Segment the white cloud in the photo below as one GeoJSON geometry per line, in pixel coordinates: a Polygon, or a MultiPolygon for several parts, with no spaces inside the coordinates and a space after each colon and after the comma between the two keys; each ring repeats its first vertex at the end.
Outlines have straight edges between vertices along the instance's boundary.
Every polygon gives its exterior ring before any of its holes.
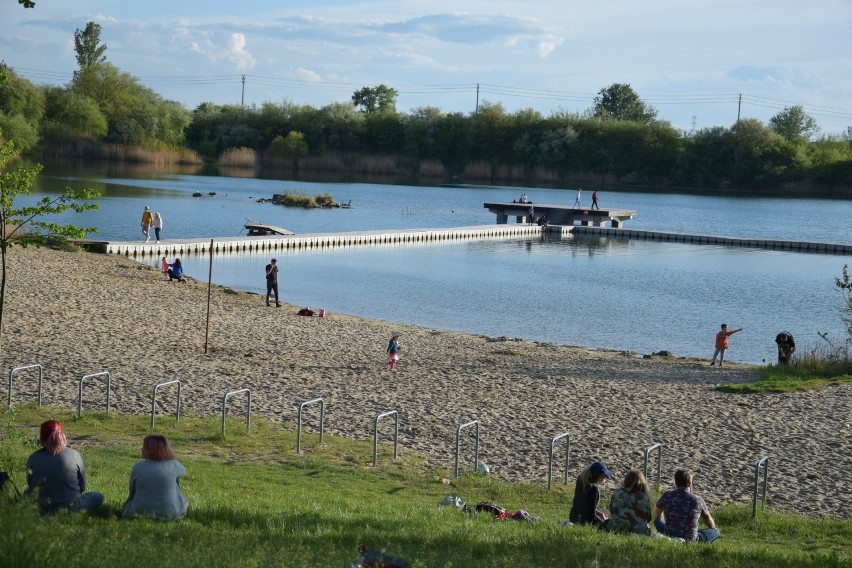
{"type": "Polygon", "coordinates": [[[250,52],[246,49],[246,39],[244,34],[238,32],[231,34],[229,42],[221,58],[233,63],[238,71],[242,71],[249,70],[255,67],[256,61],[250,52]]]}
{"type": "Polygon", "coordinates": [[[296,71],[297,75],[302,79],[310,81],[314,81],[317,82],[322,80],[319,74],[311,70],[299,67],[296,71]]]}

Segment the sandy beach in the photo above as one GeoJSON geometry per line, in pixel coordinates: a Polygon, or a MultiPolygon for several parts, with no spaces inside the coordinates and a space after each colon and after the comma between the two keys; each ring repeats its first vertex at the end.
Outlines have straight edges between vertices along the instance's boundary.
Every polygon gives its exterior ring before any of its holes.
{"type": "MultiPolygon", "coordinates": [[[[722,368],[708,366],[713,346],[707,345],[708,359],[643,358],[638,354],[479,336],[333,314],[326,318],[296,316],[297,306],[266,308],[262,296],[215,287],[211,296],[210,353],[204,353],[207,282],[171,283],[158,271],[124,258],[84,253],[14,248],[10,254],[1,370],[39,362],[45,369],[44,404],[76,408],[80,376],[105,370],[111,373],[113,409],[120,413],[150,413],[151,388],[160,381],[183,380],[183,405],[198,415],[220,415],[222,394],[233,389],[252,388],[253,415],[295,422],[300,402],[317,397],[325,399],[326,432],[361,439],[372,438],[374,416],[389,409],[400,412],[400,451],[414,450],[428,456],[434,465],[453,470],[456,427],[471,420],[480,420],[481,460],[490,466],[492,474],[508,480],[546,480],[549,440],[564,431],[571,434],[571,479],[589,461],[604,460],[617,475],[604,493],[608,494],[631,467],[642,467],[644,447],[663,443],[663,484],[668,485],[676,468],[689,467],[696,473],[695,490],[712,506],[727,502],[751,502],[755,462],[764,455],[770,456],[768,507],[816,516],[850,518],[852,454],[852,385],[796,394],[729,395],[713,390],[718,384],[753,380],[755,367],[728,363],[722,368]],[[385,348],[391,332],[401,332],[401,359],[396,373],[385,368],[385,348]]],[[[35,400],[35,379],[15,383],[14,402],[35,400]]],[[[85,409],[103,408],[103,388],[93,386],[84,390],[85,409]]],[[[464,440],[463,468],[471,469],[474,443],[464,440]]],[[[258,281],[263,282],[263,266],[258,266],[258,281]]]]}

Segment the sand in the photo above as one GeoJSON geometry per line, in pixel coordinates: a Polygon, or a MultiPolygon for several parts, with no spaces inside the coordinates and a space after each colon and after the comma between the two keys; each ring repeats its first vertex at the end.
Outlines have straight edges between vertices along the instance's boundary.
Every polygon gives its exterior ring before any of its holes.
{"type": "MultiPolygon", "coordinates": [[[[400,412],[400,452],[417,451],[428,457],[431,466],[453,471],[457,426],[479,419],[481,460],[490,466],[491,474],[508,480],[547,481],[548,448],[553,437],[568,431],[571,443],[570,478],[591,461],[604,460],[617,474],[607,487],[610,492],[631,467],[642,467],[645,447],[663,443],[663,484],[669,486],[675,469],[686,466],[695,472],[695,489],[712,507],[727,502],[752,502],[754,467],[761,456],[770,456],[768,507],[818,516],[849,518],[852,462],[851,385],[795,394],[730,395],[713,390],[718,384],[754,380],[755,367],[728,363],[722,368],[708,366],[709,359],[643,358],[637,354],[487,337],[334,314],[326,318],[296,316],[297,307],[267,308],[261,295],[213,287],[208,354],[203,353],[208,292],[206,282],[170,283],[158,271],[124,258],[86,253],[14,248],[11,252],[2,351],[2,372],[20,365],[40,363],[45,369],[44,403],[76,409],[80,376],[101,371],[110,371],[114,412],[134,414],[150,413],[152,385],[174,379],[183,380],[183,406],[198,415],[220,415],[223,393],[240,388],[252,388],[253,415],[295,423],[300,403],[318,396],[324,398],[327,433],[371,440],[374,418],[383,411],[400,412]],[[401,360],[395,373],[385,368],[385,348],[391,332],[401,332],[401,360]]],[[[15,402],[35,401],[36,379],[24,374],[13,388],[15,402]]],[[[93,383],[84,390],[84,410],[103,409],[104,388],[93,383]]],[[[473,439],[463,434],[461,468],[470,472],[473,464],[473,439]]],[[[564,441],[556,445],[555,483],[564,460],[564,441]]],[[[174,395],[164,392],[162,414],[173,412],[174,395]]],[[[259,282],[263,282],[263,266],[258,266],[259,282]]]]}

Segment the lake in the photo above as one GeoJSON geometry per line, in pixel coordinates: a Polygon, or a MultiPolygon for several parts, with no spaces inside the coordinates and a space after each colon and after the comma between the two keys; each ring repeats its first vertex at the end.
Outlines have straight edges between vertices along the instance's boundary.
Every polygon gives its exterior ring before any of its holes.
{"type": "MultiPolygon", "coordinates": [[[[819,331],[840,339],[844,331],[838,312],[842,298],[832,285],[849,256],[793,253],[757,249],[600,238],[549,236],[545,238],[470,241],[435,244],[396,244],[276,253],[281,269],[283,299],[290,303],[373,318],[482,334],[647,353],[670,349],[676,356],[712,357],[714,335],[722,321],[745,330],[731,338],[730,360],[757,363],[774,360],[774,336],[784,328],[792,332],[800,345],[820,343],[819,331]]],[[[106,240],[142,240],[138,222],[145,204],[164,215],[164,238],[214,237],[243,235],[246,220],[282,226],[297,233],[466,226],[496,223],[482,204],[487,201],[513,201],[524,191],[536,203],[574,203],[574,190],[478,186],[428,187],[358,183],[316,183],[297,181],[168,174],[121,175],[45,169],[34,196],[59,192],[66,186],[91,187],[101,192],[99,211],[64,217],[62,221],[100,227],[96,238],[106,240]],[[256,202],[289,190],[312,195],[327,191],[339,202],[352,201],[352,209],[302,210],[256,202]]],[[[625,225],[631,228],[763,238],[852,242],[852,205],[850,201],[601,191],[601,207],[635,209],[638,217],[625,225]]],[[[270,256],[251,253],[215,256],[213,282],[264,294],[263,268],[270,256]]],[[[207,258],[190,256],[182,259],[189,275],[206,281],[207,258]]],[[[583,198],[590,204],[591,190],[583,198]]]]}

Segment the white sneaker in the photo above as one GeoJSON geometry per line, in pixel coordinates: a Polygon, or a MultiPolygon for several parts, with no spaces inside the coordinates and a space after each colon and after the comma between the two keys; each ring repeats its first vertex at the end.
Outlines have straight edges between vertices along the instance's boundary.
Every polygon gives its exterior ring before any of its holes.
{"type": "Polygon", "coordinates": [[[156,243],[158,244],[161,242],[158,240],[156,240],[156,243]]]}
{"type": "Polygon", "coordinates": [[[150,241],[150,237],[147,237],[145,241],[146,243],[150,241]]]}

